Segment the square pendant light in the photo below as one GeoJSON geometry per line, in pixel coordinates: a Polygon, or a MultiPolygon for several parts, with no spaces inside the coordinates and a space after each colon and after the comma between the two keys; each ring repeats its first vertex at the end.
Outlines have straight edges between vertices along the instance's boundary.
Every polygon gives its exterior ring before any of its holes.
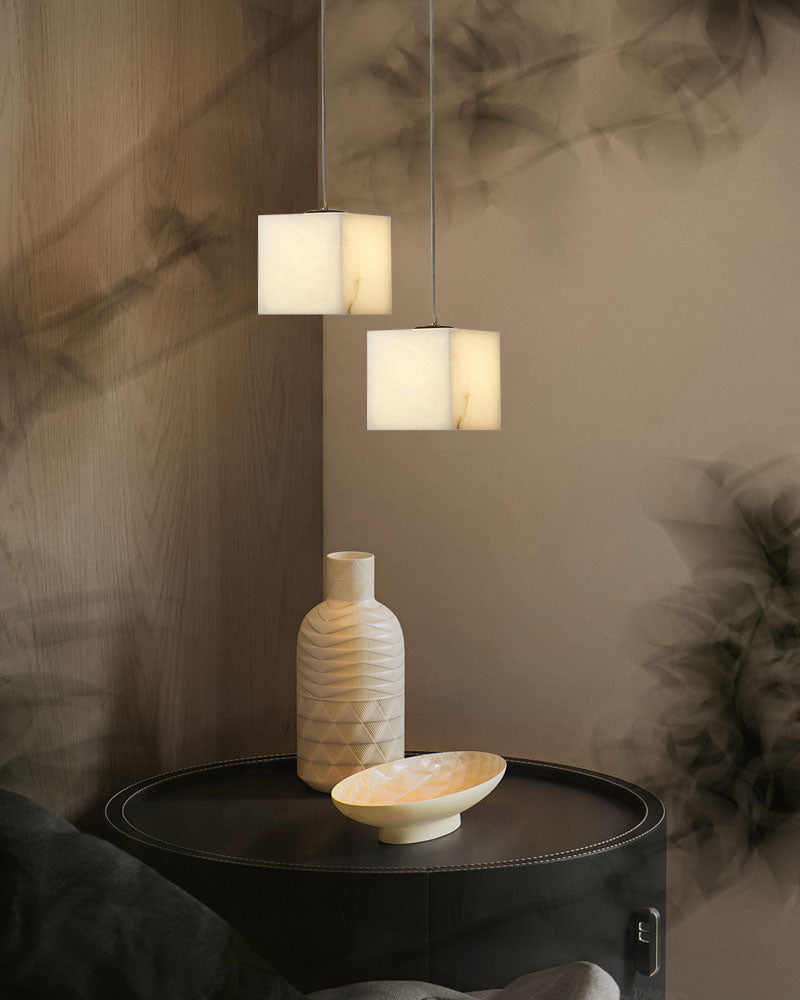
{"type": "Polygon", "coordinates": [[[391,278],[391,219],[386,216],[365,215],[330,210],[300,214],[258,215],[258,314],[389,314],[392,307],[391,278]]]}
{"type": "Polygon", "coordinates": [[[437,326],[419,329],[367,331],[367,430],[499,430],[501,425],[500,375],[500,339],[498,333],[437,326]]]}
{"type": "Polygon", "coordinates": [[[451,327],[438,323],[436,305],[435,149],[434,130],[434,19],[433,0],[429,0],[429,149],[431,288],[432,323],[415,329],[367,331],[367,430],[499,430],[501,426],[500,338],[498,333],[451,327]]]}

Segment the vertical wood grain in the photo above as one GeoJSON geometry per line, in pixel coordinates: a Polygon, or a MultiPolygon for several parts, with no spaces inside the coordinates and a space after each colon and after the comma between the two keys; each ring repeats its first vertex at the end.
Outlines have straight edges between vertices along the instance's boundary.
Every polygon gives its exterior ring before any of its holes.
{"type": "Polygon", "coordinates": [[[317,3],[260,0],[134,0],[119,5],[97,0],[20,0],[0,6],[0,166],[0,707],[0,781],[70,816],[90,810],[119,785],[148,773],[205,760],[292,748],[294,720],[294,647],[299,621],[321,592],[321,320],[256,316],[256,218],[259,212],[303,210],[317,202],[317,3]]]}

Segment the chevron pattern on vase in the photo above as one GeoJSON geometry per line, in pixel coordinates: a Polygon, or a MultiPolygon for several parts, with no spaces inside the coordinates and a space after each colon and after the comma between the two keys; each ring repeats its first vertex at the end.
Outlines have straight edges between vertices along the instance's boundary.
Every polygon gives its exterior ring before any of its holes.
{"type": "Polygon", "coordinates": [[[378,722],[338,723],[309,720],[298,717],[297,732],[298,738],[309,742],[332,743],[344,738],[350,744],[369,742],[389,742],[404,738],[404,720],[402,714],[398,717],[378,722]]]}
{"type": "Polygon", "coordinates": [[[307,762],[339,765],[357,763],[365,768],[377,764],[381,764],[399,759],[396,754],[404,752],[404,739],[402,735],[397,739],[379,742],[341,744],[298,738],[297,743],[298,756],[307,762]]]}
{"type": "Polygon", "coordinates": [[[364,553],[335,553],[327,558],[326,600],[310,611],[299,628],[297,647],[297,751],[299,776],[314,788],[328,792],[338,781],[365,767],[404,758],[404,639],[397,617],[373,597],[374,557],[364,553]]]}
{"type": "Polygon", "coordinates": [[[325,722],[333,722],[344,725],[355,722],[364,723],[381,722],[404,717],[404,698],[402,694],[395,697],[384,698],[379,700],[329,701],[298,695],[297,704],[298,719],[325,722]]]}

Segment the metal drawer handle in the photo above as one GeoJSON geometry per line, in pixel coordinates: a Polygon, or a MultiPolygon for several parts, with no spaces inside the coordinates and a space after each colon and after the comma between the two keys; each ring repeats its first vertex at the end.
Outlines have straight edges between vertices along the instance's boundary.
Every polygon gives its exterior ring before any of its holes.
{"type": "Polygon", "coordinates": [[[650,977],[654,976],[660,971],[662,962],[661,945],[661,914],[655,907],[646,907],[635,912],[632,919],[634,947],[634,963],[637,972],[650,977]]]}

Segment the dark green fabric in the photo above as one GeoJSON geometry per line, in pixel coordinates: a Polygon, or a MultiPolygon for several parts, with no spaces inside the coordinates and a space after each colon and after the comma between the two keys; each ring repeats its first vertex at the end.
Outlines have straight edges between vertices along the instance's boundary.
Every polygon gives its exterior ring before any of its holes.
{"type": "MultiPolygon", "coordinates": [[[[79,832],[73,826],[22,796],[0,789],[0,1000],[306,1000],[215,913],[144,864],[105,841],[79,832]]],[[[494,1000],[618,1000],[619,991],[611,977],[596,966],[581,962],[520,977],[494,996],[494,1000]]],[[[307,1000],[474,1000],[473,996],[424,983],[375,981],[312,994],[307,1000]]],[[[493,997],[485,991],[480,1000],[493,997]]]]}
{"type": "Polygon", "coordinates": [[[230,926],[205,906],[142,863],[107,842],[82,833],[62,819],[20,795],[0,789],[0,996],[6,1000],[215,1000],[299,1000],[300,996],[268,963],[253,953],[230,926]]]}

